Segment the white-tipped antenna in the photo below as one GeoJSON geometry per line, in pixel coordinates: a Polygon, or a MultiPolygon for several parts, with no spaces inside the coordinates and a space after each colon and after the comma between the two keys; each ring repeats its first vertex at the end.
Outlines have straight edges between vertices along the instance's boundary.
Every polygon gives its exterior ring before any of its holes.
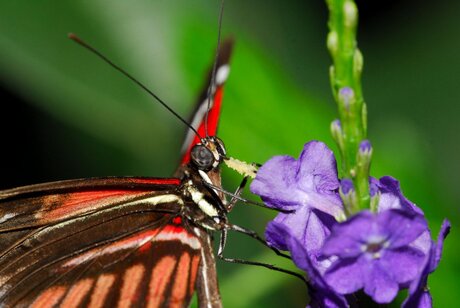
{"type": "Polygon", "coordinates": [[[183,118],[170,107],[160,98],[142,83],[131,75],[126,71],[114,63],[100,52],[96,49],[81,39],[73,33],[69,33],[68,37],[83,47],[87,49],[99,57],[107,63],[112,67],[120,72],[127,77],[150,95],[164,107],[189,128],[201,139],[202,138],[195,128],[192,126],[183,118]]]}
{"type": "Polygon", "coordinates": [[[217,45],[215,57],[212,69],[211,76],[210,84],[208,88],[207,99],[207,111],[206,111],[204,124],[205,132],[206,137],[208,137],[208,126],[207,124],[209,111],[211,107],[211,99],[212,93],[214,90],[213,88],[216,81],[216,75],[217,63],[219,55],[220,50],[221,32],[223,15],[224,5],[224,0],[221,0],[220,10],[219,14],[218,23],[218,28],[217,45]]]}

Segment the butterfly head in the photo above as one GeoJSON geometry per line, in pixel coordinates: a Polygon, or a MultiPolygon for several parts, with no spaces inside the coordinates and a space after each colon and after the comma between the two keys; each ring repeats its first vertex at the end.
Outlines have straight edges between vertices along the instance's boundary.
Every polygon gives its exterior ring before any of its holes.
{"type": "Polygon", "coordinates": [[[225,147],[221,139],[217,137],[213,136],[211,137],[206,137],[201,139],[201,142],[194,145],[190,152],[192,164],[198,169],[206,172],[212,169],[217,167],[223,160],[226,156],[226,152],[225,147]]]}

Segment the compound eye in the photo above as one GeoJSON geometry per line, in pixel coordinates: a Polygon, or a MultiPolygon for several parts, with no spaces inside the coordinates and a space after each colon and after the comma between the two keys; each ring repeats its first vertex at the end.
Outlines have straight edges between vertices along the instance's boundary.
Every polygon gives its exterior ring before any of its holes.
{"type": "Polygon", "coordinates": [[[214,163],[214,156],[210,149],[209,149],[203,145],[196,145],[192,148],[191,153],[191,157],[194,164],[201,170],[206,171],[211,169],[214,163]]]}

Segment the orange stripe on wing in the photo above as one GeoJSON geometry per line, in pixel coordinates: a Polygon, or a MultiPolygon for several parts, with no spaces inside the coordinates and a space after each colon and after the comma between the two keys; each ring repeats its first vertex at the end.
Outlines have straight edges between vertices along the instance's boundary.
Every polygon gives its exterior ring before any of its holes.
{"type": "Polygon", "coordinates": [[[52,287],[43,292],[36,300],[32,303],[31,308],[45,308],[54,306],[61,298],[64,294],[67,288],[68,287],[62,286],[55,286],[57,287],[52,287]]]}
{"type": "Polygon", "coordinates": [[[127,308],[132,306],[138,299],[139,295],[138,290],[145,272],[145,267],[141,264],[136,264],[126,270],[123,279],[123,283],[121,291],[120,298],[118,305],[119,308],[127,308]]]}
{"type": "Polygon", "coordinates": [[[88,308],[94,308],[103,307],[106,298],[115,280],[115,276],[112,274],[104,274],[100,276],[96,282],[93,293],[92,293],[90,301],[88,308]]]}
{"type": "Polygon", "coordinates": [[[86,295],[87,295],[91,288],[94,282],[94,279],[90,278],[86,278],[79,281],[74,285],[71,287],[66,296],[60,305],[62,307],[70,308],[77,307],[79,306],[86,295]]]}
{"type": "Polygon", "coordinates": [[[75,216],[76,214],[95,210],[117,202],[121,202],[134,196],[140,196],[149,193],[144,190],[137,191],[127,190],[108,190],[106,191],[94,191],[78,192],[60,195],[49,195],[43,199],[43,208],[36,214],[36,218],[46,221],[58,220],[70,216],[75,216]]]}
{"type": "Polygon", "coordinates": [[[173,271],[176,265],[177,260],[171,256],[165,256],[155,264],[155,266],[152,271],[151,278],[149,285],[149,293],[147,299],[147,308],[153,308],[160,307],[164,301],[166,297],[164,293],[169,282],[173,271]]]}
{"type": "Polygon", "coordinates": [[[125,250],[137,248],[144,250],[146,248],[141,248],[147,245],[162,229],[155,229],[153,230],[148,230],[127,238],[115,242],[107,245],[104,247],[99,247],[95,248],[76,257],[68,261],[61,266],[64,267],[70,267],[78,265],[87,262],[103,255],[107,255],[115,253],[121,250],[125,250]]]}
{"type": "Polygon", "coordinates": [[[188,252],[184,252],[181,257],[178,263],[176,275],[174,280],[174,284],[172,288],[171,295],[171,303],[170,307],[183,307],[185,298],[187,294],[187,287],[188,279],[190,268],[190,256],[188,252]]]}
{"type": "Polygon", "coordinates": [[[200,257],[200,255],[196,255],[192,257],[190,272],[189,289],[189,294],[193,294],[195,289],[195,285],[196,277],[199,265],[200,257]]]}

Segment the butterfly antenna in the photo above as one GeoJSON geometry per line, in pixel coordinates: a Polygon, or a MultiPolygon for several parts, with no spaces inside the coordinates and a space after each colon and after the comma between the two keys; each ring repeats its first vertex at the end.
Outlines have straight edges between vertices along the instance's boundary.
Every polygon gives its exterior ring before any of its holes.
{"type": "Polygon", "coordinates": [[[221,0],[219,16],[218,21],[218,28],[217,45],[215,57],[212,69],[211,76],[210,84],[208,88],[207,99],[207,111],[205,115],[205,118],[204,125],[206,137],[208,137],[208,126],[207,128],[208,120],[208,116],[211,105],[211,95],[214,87],[216,75],[217,63],[219,55],[220,50],[221,34],[222,23],[224,7],[224,0],[221,0]]]}
{"type": "Polygon", "coordinates": [[[127,77],[154,98],[170,112],[190,129],[201,139],[200,135],[195,128],[192,127],[189,123],[170,107],[160,98],[142,83],[116,64],[109,59],[96,49],[81,39],[73,33],[69,33],[68,36],[69,38],[98,56],[112,67],[120,72],[127,77]]]}

